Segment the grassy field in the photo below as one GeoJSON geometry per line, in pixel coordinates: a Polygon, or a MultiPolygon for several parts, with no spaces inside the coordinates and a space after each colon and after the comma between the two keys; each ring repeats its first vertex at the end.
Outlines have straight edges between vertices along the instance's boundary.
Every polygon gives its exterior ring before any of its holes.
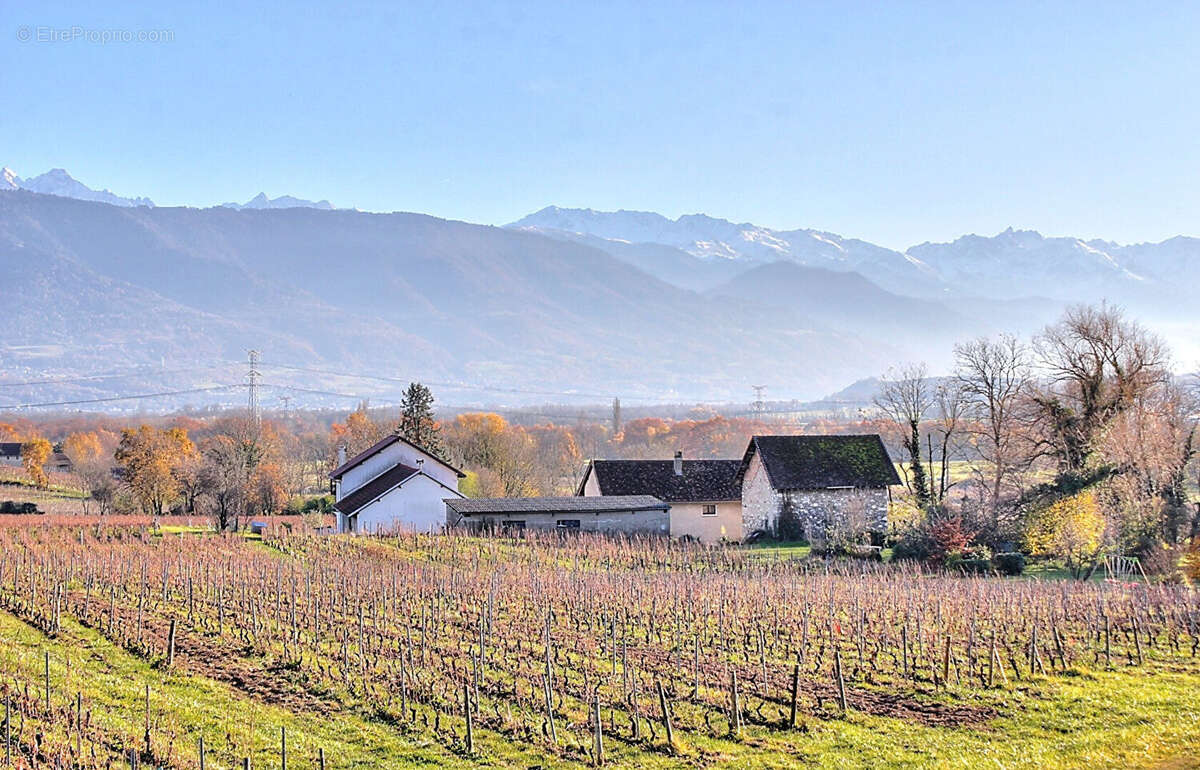
{"type": "Polygon", "coordinates": [[[1200,767],[1200,667],[1185,617],[1200,617],[1195,593],[1181,589],[1125,590],[1085,584],[915,576],[890,567],[877,574],[818,575],[776,554],[765,561],[749,549],[708,551],[655,544],[620,546],[592,540],[533,542],[455,538],[238,538],[169,531],[155,537],[111,531],[84,543],[45,530],[0,532],[0,687],[14,705],[13,736],[19,767],[36,751],[39,765],[102,767],[132,747],[146,764],[196,768],[200,737],[206,742],[206,767],[279,767],[283,735],[291,767],[313,767],[323,749],[327,767],[584,767],[597,765],[593,696],[600,699],[602,759],[606,767],[1028,767],[1200,767]],[[543,622],[552,624],[556,736],[548,733],[538,681],[550,650],[540,642],[543,622]],[[964,634],[1001,634],[1006,652],[994,678],[964,634]],[[1115,631],[1109,656],[1093,636],[1099,597],[1115,631]],[[801,705],[794,727],[787,716],[787,680],[796,660],[801,705]],[[665,682],[675,739],[669,745],[652,684],[665,682]],[[1066,613],[1030,639],[1023,623],[1057,607],[1066,613]],[[730,672],[741,682],[737,730],[725,695],[730,672]],[[165,642],[170,621],[178,622],[177,658],[167,666],[165,642]],[[834,671],[844,670],[847,711],[841,713],[834,688],[834,671]],[[895,631],[900,622],[908,634],[902,670],[895,631]],[[1021,645],[1030,641],[1045,660],[1026,664],[1021,645]],[[464,704],[475,714],[469,749],[464,704]],[[939,682],[943,633],[950,654],[939,682]],[[50,709],[45,706],[45,661],[49,661],[50,709]]]}

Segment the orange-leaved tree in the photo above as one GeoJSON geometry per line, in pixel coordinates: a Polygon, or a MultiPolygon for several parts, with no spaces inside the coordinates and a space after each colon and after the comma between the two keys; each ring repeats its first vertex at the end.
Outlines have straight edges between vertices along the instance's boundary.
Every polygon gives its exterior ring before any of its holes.
{"type": "Polygon", "coordinates": [[[44,438],[36,437],[23,443],[21,449],[21,457],[24,470],[36,486],[45,488],[50,483],[44,467],[53,452],[53,448],[49,441],[44,438]]]}
{"type": "Polygon", "coordinates": [[[135,429],[123,430],[115,455],[117,462],[124,468],[126,481],[146,512],[155,515],[162,515],[165,509],[179,498],[181,488],[178,474],[185,460],[196,452],[196,447],[182,428],[159,429],[145,425],[135,429]]]}

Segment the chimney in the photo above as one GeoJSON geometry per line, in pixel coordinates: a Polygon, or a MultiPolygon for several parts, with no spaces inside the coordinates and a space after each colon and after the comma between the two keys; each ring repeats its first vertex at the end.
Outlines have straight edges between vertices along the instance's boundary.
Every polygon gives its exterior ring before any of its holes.
{"type": "Polygon", "coordinates": [[[344,465],[347,460],[347,456],[346,447],[343,445],[338,447],[337,454],[337,458],[338,466],[344,465]]]}
{"type": "Polygon", "coordinates": [[[676,451],[674,457],[674,472],[676,476],[683,476],[683,455],[682,451],[676,451]]]}

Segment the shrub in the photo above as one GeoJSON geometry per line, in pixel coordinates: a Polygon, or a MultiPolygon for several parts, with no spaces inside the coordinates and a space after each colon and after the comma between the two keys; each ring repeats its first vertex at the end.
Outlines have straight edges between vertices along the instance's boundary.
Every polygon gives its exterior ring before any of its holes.
{"type": "Polygon", "coordinates": [[[974,560],[991,561],[993,554],[991,550],[987,546],[979,544],[973,544],[963,550],[962,555],[963,559],[974,560]]]}
{"type": "Polygon", "coordinates": [[[882,562],[882,547],[863,544],[843,544],[828,549],[814,550],[814,553],[819,553],[827,555],[872,561],[882,562]]]}
{"type": "Polygon", "coordinates": [[[39,513],[36,503],[30,502],[15,502],[10,500],[0,503],[0,514],[35,514],[39,513]]]}
{"type": "Polygon", "coordinates": [[[1178,567],[1185,578],[1189,581],[1200,581],[1200,538],[1194,538],[1192,542],[1182,555],[1178,563],[1178,567]]]}
{"type": "Polygon", "coordinates": [[[332,511],[334,500],[330,494],[321,496],[310,498],[304,502],[302,512],[307,513],[328,513],[332,511]]]}
{"type": "Polygon", "coordinates": [[[897,561],[924,561],[928,560],[932,551],[932,544],[927,532],[919,528],[910,528],[896,537],[892,547],[892,560],[897,561]]]}
{"type": "Polygon", "coordinates": [[[959,565],[960,569],[969,574],[979,574],[981,575],[990,574],[992,570],[992,563],[990,559],[970,558],[962,560],[959,565]]]}
{"type": "Polygon", "coordinates": [[[1023,574],[1026,564],[1025,555],[1019,552],[1005,552],[996,554],[993,559],[993,563],[997,571],[1004,575],[1015,576],[1023,574]]]}
{"type": "Polygon", "coordinates": [[[930,527],[930,537],[932,544],[929,560],[939,563],[945,563],[951,554],[962,554],[967,548],[970,541],[970,537],[964,528],[960,517],[952,517],[938,522],[930,527]]]}

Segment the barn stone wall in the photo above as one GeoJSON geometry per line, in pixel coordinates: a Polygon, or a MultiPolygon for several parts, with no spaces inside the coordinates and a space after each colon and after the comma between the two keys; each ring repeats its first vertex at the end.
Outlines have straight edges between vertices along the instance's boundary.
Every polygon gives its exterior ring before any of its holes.
{"type": "Polygon", "coordinates": [[[807,540],[814,545],[824,545],[829,528],[839,523],[850,522],[855,531],[884,532],[887,526],[888,492],[886,488],[837,489],[793,491],[785,493],[786,498],[794,506],[807,540]]]}
{"type": "Polygon", "coordinates": [[[786,499],[793,505],[807,539],[814,544],[824,543],[831,524],[849,519],[860,521],[865,531],[886,531],[889,496],[886,488],[856,488],[789,491],[785,493],[778,492],[771,485],[757,452],[753,457],[744,477],[742,509],[744,533],[748,536],[756,532],[774,532],[786,499]]]}

